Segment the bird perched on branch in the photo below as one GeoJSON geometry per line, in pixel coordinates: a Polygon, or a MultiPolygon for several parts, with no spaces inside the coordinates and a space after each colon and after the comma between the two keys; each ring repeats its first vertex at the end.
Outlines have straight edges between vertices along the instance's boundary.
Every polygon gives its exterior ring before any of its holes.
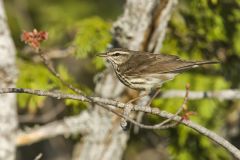
{"type": "Polygon", "coordinates": [[[114,48],[103,54],[98,55],[107,59],[111,63],[116,74],[119,80],[125,85],[133,89],[138,90],[148,90],[148,91],[159,88],[167,81],[172,80],[175,76],[184,71],[206,64],[211,64],[220,63],[217,61],[192,61],[182,60],[177,56],[173,55],[159,54],[153,54],[148,52],[136,51],[129,50],[120,48],[114,48]]]}

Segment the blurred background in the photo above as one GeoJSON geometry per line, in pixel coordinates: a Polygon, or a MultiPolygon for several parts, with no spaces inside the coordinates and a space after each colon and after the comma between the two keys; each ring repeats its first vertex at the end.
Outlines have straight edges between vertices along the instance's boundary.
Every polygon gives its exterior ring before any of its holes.
{"type": "MultiPolygon", "coordinates": [[[[20,36],[23,31],[30,31],[34,28],[49,32],[49,39],[42,44],[44,49],[62,77],[67,81],[80,88],[90,95],[94,93],[94,76],[105,69],[105,63],[101,58],[96,58],[96,54],[107,49],[112,40],[111,27],[114,21],[122,14],[125,1],[121,0],[40,0],[5,0],[5,7],[11,32],[17,49],[17,65],[19,72],[17,87],[52,90],[57,89],[72,93],[60,83],[44,66],[38,56],[34,53],[21,42],[20,36]]],[[[175,89],[184,89],[186,83],[191,83],[191,91],[202,91],[232,89],[240,89],[240,0],[180,0],[169,23],[166,35],[161,52],[168,54],[175,54],[185,59],[199,60],[204,59],[216,59],[221,61],[220,65],[209,66],[184,73],[165,85],[162,90],[175,89]]],[[[141,130],[136,134],[132,132],[123,159],[128,160],[160,159],[189,160],[202,159],[206,160],[233,159],[229,153],[203,136],[184,126],[179,126],[173,129],[161,130],[141,130]]],[[[188,101],[189,110],[198,113],[190,119],[225,137],[239,148],[240,144],[240,136],[239,131],[240,123],[240,100],[223,101],[212,99],[203,99],[188,101]]],[[[48,98],[19,94],[18,99],[19,122],[22,129],[45,124],[69,116],[78,114],[86,108],[86,104],[68,100],[55,100],[48,98]]],[[[81,139],[81,135],[73,135],[68,137],[60,136],[46,140],[28,146],[18,147],[17,160],[34,159],[38,153],[44,154],[44,159],[51,160],[71,159],[74,145],[81,139]]],[[[153,105],[169,112],[175,112],[182,103],[182,99],[155,99],[153,105]]],[[[147,114],[144,118],[144,122],[149,123],[159,122],[159,118],[147,114]]]]}

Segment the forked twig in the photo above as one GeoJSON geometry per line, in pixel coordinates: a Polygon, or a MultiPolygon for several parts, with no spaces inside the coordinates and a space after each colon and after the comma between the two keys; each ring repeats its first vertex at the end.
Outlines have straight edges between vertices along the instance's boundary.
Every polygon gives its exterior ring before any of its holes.
{"type": "MultiPolygon", "coordinates": [[[[127,125],[127,121],[126,120],[130,121],[132,123],[141,128],[148,129],[164,129],[171,128],[180,123],[176,122],[175,122],[171,124],[166,124],[171,121],[175,118],[175,117],[179,115],[185,107],[187,103],[188,99],[189,92],[190,86],[188,83],[186,86],[186,91],[183,103],[176,113],[170,118],[158,124],[152,125],[145,125],[139,122],[139,119],[135,120],[129,118],[128,116],[132,109],[132,107],[127,105],[124,109],[123,114],[116,112],[118,113],[116,113],[113,111],[111,111],[119,116],[122,117],[121,122],[121,124],[120,122],[122,128],[125,129],[127,125]]],[[[161,89],[158,89],[151,98],[148,102],[147,106],[149,106],[152,102],[155,97],[159,94],[160,90],[161,89]]],[[[141,115],[143,115],[143,113],[144,112],[139,112],[142,113],[141,115]]]]}
{"type": "MultiPolygon", "coordinates": [[[[135,120],[130,118],[122,113],[118,112],[112,108],[110,107],[106,107],[106,104],[100,103],[98,103],[98,105],[111,112],[115,114],[120,117],[126,121],[126,120],[141,128],[148,129],[165,129],[170,128],[175,126],[175,123],[174,125],[172,124],[161,126],[156,127],[156,125],[147,125],[140,123],[139,122],[135,120]]],[[[131,108],[134,106],[130,105],[129,108],[131,108]]],[[[125,107],[127,107],[126,105],[125,107]]]]}
{"type": "Polygon", "coordinates": [[[43,62],[50,72],[57,78],[67,87],[77,93],[81,95],[83,95],[83,92],[80,90],[74,87],[70,84],[63,80],[59,74],[54,68],[52,64],[44,55],[40,47],[42,42],[48,39],[48,33],[44,31],[38,31],[37,29],[33,29],[33,31],[28,32],[24,31],[21,36],[21,40],[34,49],[40,56],[43,61],[43,62]]]}
{"type": "MultiPolygon", "coordinates": [[[[132,108],[128,105],[123,109],[123,114],[125,117],[129,117],[129,115],[131,112],[132,108]]],[[[122,116],[120,123],[121,127],[125,130],[126,130],[128,124],[125,118],[123,117],[122,116]]],[[[148,94],[145,93],[133,99],[131,99],[131,100],[126,103],[129,104],[139,99],[148,95],[148,94]]]]}
{"type": "MultiPolygon", "coordinates": [[[[186,109],[186,106],[188,99],[189,94],[190,84],[186,84],[186,91],[185,95],[184,100],[181,106],[177,111],[171,118],[167,119],[159,124],[158,125],[154,125],[160,127],[171,121],[177,116],[184,110],[185,107],[186,109]]],[[[176,126],[178,123],[175,123],[176,126]]]]}
{"type": "MultiPolygon", "coordinates": [[[[148,101],[146,105],[146,106],[150,106],[152,102],[157,96],[160,92],[160,88],[159,87],[151,98],[149,94],[149,99],[150,98],[148,101]]],[[[137,114],[136,121],[140,123],[141,123],[144,113],[142,112],[141,112],[137,114]]],[[[134,133],[138,133],[139,129],[139,127],[135,126],[134,129],[134,133]]],[[[148,93],[150,94],[152,93],[148,93]]]]}
{"type": "MultiPolygon", "coordinates": [[[[184,100],[181,106],[176,113],[172,115],[173,116],[169,118],[158,124],[152,125],[145,125],[141,123],[139,123],[138,119],[136,122],[138,123],[133,123],[136,125],[140,127],[141,125],[141,128],[150,129],[163,129],[170,128],[174,127],[180,123],[178,122],[174,122],[170,124],[166,124],[171,121],[175,118],[183,111],[186,106],[188,99],[189,94],[190,84],[186,84],[186,90],[184,100]]],[[[156,92],[154,95],[155,96],[157,96],[156,92]]],[[[141,113],[143,113],[142,111],[141,113]]],[[[158,91],[159,93],[159,90],[158,91]]]]}
{"type": "MultiPolygon", "coordinates": [[[[160,111],[158,108],[154,108],[143,106],[128,104],[133,106],[133,110],[152,114],[157,115],[161,117],[171,119],[172,117],[174,121],[178,122],[187,126],[204,135],[220,145],[226,149],[233,154],[235,158],[240,159],[240,151],[234,146],[226,140],[215,133],[193,122],[189,120],[183,119],[181,117],[177,116],[174,117],[174,115],[170,113],[164,111],[160,111]]],[[[7,93],[23,93],[32,94],[40,96],[47,96],[59,99],[63,98],[66,99],[73,99],[77,100],[82,101],[99,104],[99,103],[104,105],[105,107],[109,107],[109,109],[114,109],[109,106],[113,106],[122,109],[126,107],[126,104],[116,101],[108,99],[106,99],[98,97],[87,97],[82,95],[66,94],[59,92],[52,92],[41,90],[36,90],[20,88],[1,88],[0,90],[0,94],[7,93]]],[[[154,128],[153,126],[150,128],[146,128],[149,129],[160,129],[158,128],[154,128]]],[[[145,128],[145,126],[140,125],[140,127],[145,128]]],[[[125,117],[126,119],[129,117],[125,117]]]]}

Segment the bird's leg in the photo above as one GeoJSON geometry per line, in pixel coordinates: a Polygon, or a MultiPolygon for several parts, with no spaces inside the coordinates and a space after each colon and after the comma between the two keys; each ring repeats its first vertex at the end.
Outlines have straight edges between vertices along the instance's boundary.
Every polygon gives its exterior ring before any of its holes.
{"type": "Polygon", "coordinates": [[[158,88],[155,93],[154,93],[152,97],[150,96],[151,97],[147,104],[147,106],[150,106],[153,100],[157,97],[161,90],[159,89],[161,88],[158,88]]]}
{"type": "MultiPolygon", "coordinates": [[[[158,88],[152,97],[150,96],[148,97],[150,98],[147,103],[146,106],[150,106],[150,105],[152,102],[154,98],[156,98],[160,91],[160,87],[159,90],[158,88]]],[[[144,92],[146,93],[142,92],[144,93],[139,96],[127,102],[127,104],[131,103],[144,97],[149,95],[151,94],[148,92],[144,92]]],[[[137,122],[141,122],[141,120],[144,114],[145,113],[141,112],[137,114],[136,120],[137,122]]],[[[123,117],[121,120],[121,125],[123,129],[125,129],[127,125],[127,123],[125,119],[123,117]]],[[[125,107],[124,112],[123,114],[127,116],[128,116],[131,111],[131,108],[126,108],[125,107]]],[[[136,127],[134,129],[134,133],[137,133],[139,129],[140,128],[136,127]]]]}
{"type": "Polygon", "coordinates": [[[143,97],[144,97],[148,95],[148,93],[143,93],[145,94],[139,95],[139,96],[128,101],[127,104],[134,102],[138,100],[143,97]]]}

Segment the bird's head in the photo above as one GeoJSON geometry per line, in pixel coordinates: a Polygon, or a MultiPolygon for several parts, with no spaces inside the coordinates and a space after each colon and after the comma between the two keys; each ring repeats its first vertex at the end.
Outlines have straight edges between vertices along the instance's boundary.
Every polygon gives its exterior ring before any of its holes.
{"type": "Polygon", "coordinates": [[[108,60],[114,65],[119,65],[123,64],[130,58],[131,54],[132,53],[128,50],[119,48],[114,48],[116,49],[112,49],[107,52],[103,54],[98,55],[98,56],[103,57],[104,57],[108,60]]]}

